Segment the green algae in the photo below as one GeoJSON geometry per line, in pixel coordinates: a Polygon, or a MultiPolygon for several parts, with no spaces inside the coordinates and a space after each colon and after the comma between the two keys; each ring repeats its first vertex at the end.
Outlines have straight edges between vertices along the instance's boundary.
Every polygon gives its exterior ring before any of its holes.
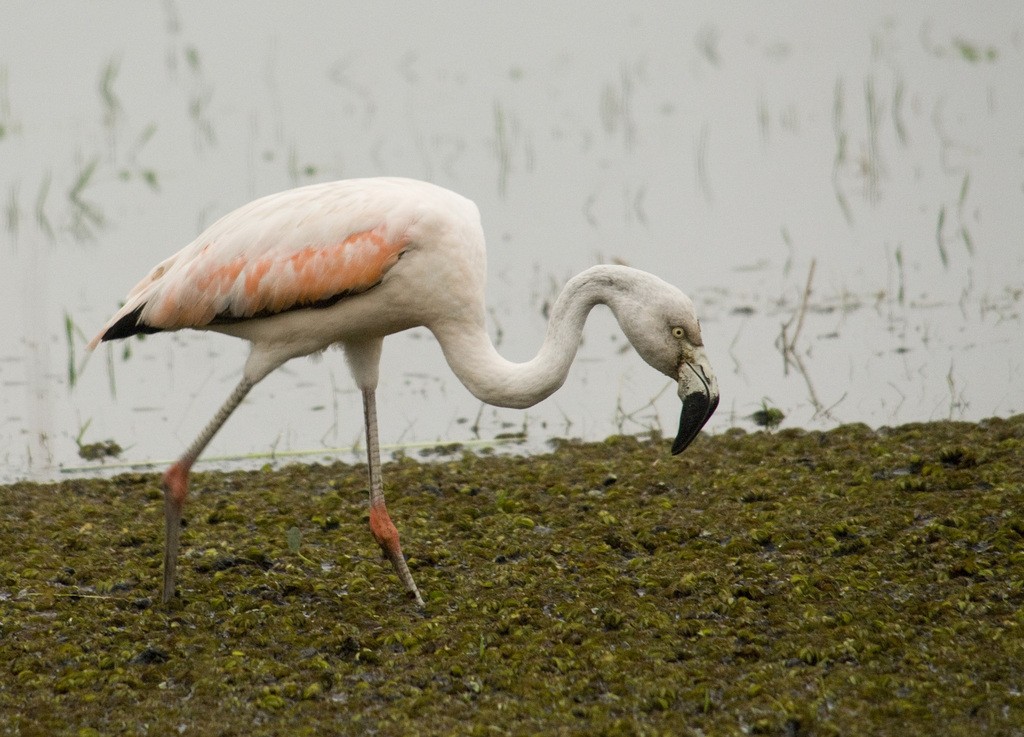
{"type": "Polygon", "coordinates": [[[463,456],[429,464],[401,458],[385,468],[389,505],[427,605],[422,613],[408,600],[368,532],[364,467],[294,465],[278,470],[195,474],[182,542],[178,598],[166,606],[157,603],[162,545],[162,499],[157,475],[127,474],[108,479],[0,486],[0,734],[462,734],[663,735],[1024,734],[1024,417],[982,422],[920,424],[876,431],[859,424],[827,432],[727,433],[701,438],[679,458],[669,456],[666,442],[617,437],[598,444],[560,443],[553,454],[526,458],[463,456]]]}

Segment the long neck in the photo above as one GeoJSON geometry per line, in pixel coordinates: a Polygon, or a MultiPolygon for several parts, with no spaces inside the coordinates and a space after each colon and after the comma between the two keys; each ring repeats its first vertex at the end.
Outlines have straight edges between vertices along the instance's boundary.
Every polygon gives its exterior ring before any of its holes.
{"type": "Polygon", "coordinates": [[[536,357],[524,363],[511,362],[502,357],[493,346],[482,319],[467,323],[462,321],[432,326],[448,363],[462,383],[481,401],[497,406],[517,408],[529,407],[549,396],[563,384],[578,348],[586,318],[596,304],[608,304],[615,313],[626,291],[624,286],[636,272],[625,267],[611,266],[595,266],[574,277],[565,286],[553,306],[544,342],[536,357]]]}

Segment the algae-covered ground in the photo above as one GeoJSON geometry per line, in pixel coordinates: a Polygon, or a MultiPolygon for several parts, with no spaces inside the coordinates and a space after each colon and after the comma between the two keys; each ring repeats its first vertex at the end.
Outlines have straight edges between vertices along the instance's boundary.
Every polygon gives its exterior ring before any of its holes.
{"type": "Polygon", "coordinates": [[[364,467],[341,465],[195,474],[179,571],[179,598],[166,607],[158,602],[163,508],[157,476],[151,474],[0,487],[0,735],[216,735],[441,734],[685,735],[1024,734],[1024,416],[975,424],[935,423],[879,431],[852,425],[827,432],[730,433],[700,438],[680,457],[669,456],[667,442],[617,438],[596,444],[563,443],[552,455],[492,458],[460,452],[450,461],[397,460],[385,467],[389,505],[427,605],[421,612],[406,597],[368,532],[364,467]]]}

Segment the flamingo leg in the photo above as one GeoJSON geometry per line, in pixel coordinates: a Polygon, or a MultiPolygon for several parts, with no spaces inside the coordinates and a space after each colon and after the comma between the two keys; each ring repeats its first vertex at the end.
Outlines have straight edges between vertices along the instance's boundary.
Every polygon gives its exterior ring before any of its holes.
{"type": "Polygon", "coordinates": [[[162,481],[164,496],[165,526],[165,544],[163,562],[163,577],[162,600],[165,604],[175,595],[176,565],[179,546],[182,512],[187,495],[190,470],[195,461],[227,419],[241,402],[256,382],[244,376],[226,401],[192,444],[176,462],[163,474],[162,481]]]}
{"type": "Polygon", "coordinates": [[[385,555],[391,562],[400,580],[413,597],[418,606],[423,607],[424,602],[413,579],[401,549],[398,532],[387,511],[382,487],[375,396],[375,390],[371,389],[363,389],[364,416],[366,429],[370,492],[370,513],[369,524],[373,535],[385,555]]]}

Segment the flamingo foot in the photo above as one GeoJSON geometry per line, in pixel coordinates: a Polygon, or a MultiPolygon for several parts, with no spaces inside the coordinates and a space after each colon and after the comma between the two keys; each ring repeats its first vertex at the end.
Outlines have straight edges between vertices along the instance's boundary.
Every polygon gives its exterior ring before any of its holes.
{"type": "Polygon", "coordinates": [[[398,531],[391,519],[384,504],[371,504],[369,521],[372,534],[380,546],[384,554],[391,562],[400,580],[414,599],[417,606],[423,608],[425,604],[412,577],[405,558],[401,550],[398,531]]]}
{"type": "Polygon", "coordinates": [[[189,466],[179,461],[170,467],[163,476],[162,483],[164,494],[165,528],[165,544],[163,562],[163,578],[162,601],[167,604],[175,595],[176,565],[179,547],[182,512],[187,493],[189,466]]]}

